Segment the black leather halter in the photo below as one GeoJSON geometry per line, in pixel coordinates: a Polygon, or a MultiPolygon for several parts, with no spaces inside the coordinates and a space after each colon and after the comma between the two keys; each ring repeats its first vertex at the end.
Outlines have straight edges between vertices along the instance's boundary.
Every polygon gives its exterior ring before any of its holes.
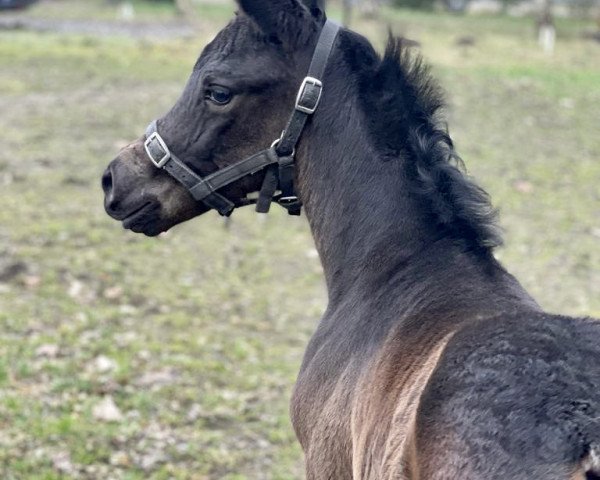
{"type": "MultiPolygon", "coordinates": [[[[307,76],[302,83],[297,96],[294,110],[280,138],[273,143],[271,147],[241,161],[219,170],[205,177],[201,177],[194,172],[181,160],[171,152],[166,143],[158,132],[156,120],[151,123],[146,131],[145,151],[157,168],[162,168],[188,189],[192,196],[224,216],[229,216],[237,206],[232,202],[217,192],[220,188],[266,168],[265,178],[256,203],[256,212],[267,213],[273,200],[286,209],[290,215],[300,215],[302,205],[294,189],[294,161],[295,149],[308,119],[316,110],[320,101],[323,88],[322,79],[340,27],[327,19],[322,29],[314,52],[307,76]],[[276,195],[277,189],[281,192],[276,195]]],[[[243,206],[255,202],[251,200],[245,200],[243,206]]]]}

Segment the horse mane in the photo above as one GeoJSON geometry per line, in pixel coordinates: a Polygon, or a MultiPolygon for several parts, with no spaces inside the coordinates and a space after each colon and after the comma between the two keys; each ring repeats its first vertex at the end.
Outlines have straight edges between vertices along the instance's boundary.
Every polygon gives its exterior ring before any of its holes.
{"type": "Polygon", "coordinates": [[[358,73],[360,98],[373,140],[384,158],[406,158],[408,174],[412,181],[414,192],[439,227],[453,237],[465,241],[470,248],[490,250],[502,244],[500,229],[497,224],[497,211],[492,207],[489,195],[465,173],[464,164],[456,152],[441,114],[446,105],[442,90],[431,75],[429,66],[425,64],[421,56],[411,51],[403,39],[394,37],[390,34],[384,56],[380,58],[364,38],[351,34],[354,38],[347,43],[343,42],[342,47],[350,59],[351,68],[358,73]]]}

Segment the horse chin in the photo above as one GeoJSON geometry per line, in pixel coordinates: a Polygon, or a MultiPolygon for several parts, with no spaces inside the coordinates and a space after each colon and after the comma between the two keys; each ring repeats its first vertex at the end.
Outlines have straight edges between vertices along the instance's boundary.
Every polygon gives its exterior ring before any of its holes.
{"type": "Polygon", "coordinates": [[[123,227],[135,233],[140,233],[150,237],[155,237],[169,230],[175,226],[200,216],[211,211],[203,205],[196,203],[185,205],[178,205],[179,208],[174,208],[170,202],[150,204],[144,208],[132,215],[122,220],[123,227]]]}
{"type": "Polygon", "coordinates": [[[148,204],[131,215],[122,220],[123,227],[136,233],[141,233],[149,237],[154,237],[166,231],[172,226],[169,222],[165,222],[160,215],[160,206],[156,204],[148,204]]]}
{"type": "Polygon", "coordinates": [[[151,226],[147,225],[139,226],[136,225],[128,227],[123,222],[124,228],[128,229],[135,233],[139,233],[144,235],[148,237],[155,237],[168,230],[168,228],[162,228],[155,226],[151,226]]]}

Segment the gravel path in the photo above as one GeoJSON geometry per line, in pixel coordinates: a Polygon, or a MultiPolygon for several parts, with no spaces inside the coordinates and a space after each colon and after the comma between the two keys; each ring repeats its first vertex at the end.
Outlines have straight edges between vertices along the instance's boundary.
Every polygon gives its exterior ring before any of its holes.
{"type": "Polygon", "coordinates": [[[63,33],[88,34],[98,36],[127,36],[137,38],[168,38],[193,36],[195,30],[193,26],[182,22],[140,23],[141,22],[132,23],[109,21],[83,20],[40,19],[17,14],[0,15],[0,30],[26,30],[44,32],[49,31],[63,33]]]}

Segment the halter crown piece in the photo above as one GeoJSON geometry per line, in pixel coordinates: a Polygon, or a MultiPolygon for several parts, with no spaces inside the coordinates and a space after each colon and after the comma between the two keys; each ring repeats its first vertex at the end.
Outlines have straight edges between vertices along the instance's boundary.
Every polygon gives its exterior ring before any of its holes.
{"type": "Polygon", "coordinates": [[[218,211],[222,216],[229,216],[237,206],[218,192],[219,189],[244,177],[266,169],[265,177],[257,200],[244,199],[242,205],[256,203],[256,212],[267,213],[273,200],[286,209],[290,215],[300,215],[302,204],[295,191],[294,184],[295,149],[308,119],[316,111],[320,101],[323,89],[322,79],[340,27],[327,19],[322,29],[311,62],[308,73],[302,83],[298,92],[294,109],[280,138],[273,143],[271,147],[205,177],[201,177],[191,170],[185,163],[172,153],[158,131],[156,119],[146,129],[145,151],[156,167],[164,169],[179,182],[186,187],[195,199],[218,211]]]}

